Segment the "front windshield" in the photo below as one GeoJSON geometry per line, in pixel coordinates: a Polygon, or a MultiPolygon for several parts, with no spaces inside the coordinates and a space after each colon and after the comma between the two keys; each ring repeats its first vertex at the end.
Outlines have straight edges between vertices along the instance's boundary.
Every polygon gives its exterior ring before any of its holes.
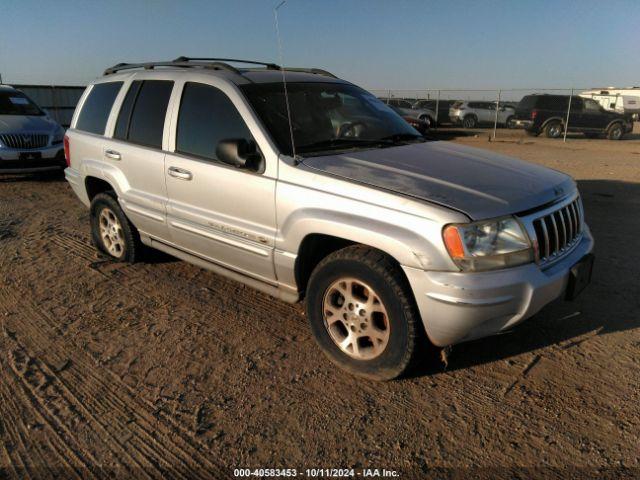
{"type": "Polygon", "coordinates": [[[44,112],[40,108],[21,92],[13,90],[0,90],[0,115],[44,115],[44,112]]]}
{"type": "MultiPolygon", "coordinates": [[[[360,88],[349,84],[331,83],[294,82],[287,85],[296,153],[302,156],[310,156],[349,150],[395,145],[412,141],[424,141],[423,137],[388,106],[371,94],[360,88]]],[[[282,82],[267,84],[248,84],[240,87],[278,146],[281,152],[288,155],[292,155],[291,138],[282,82]]]]}

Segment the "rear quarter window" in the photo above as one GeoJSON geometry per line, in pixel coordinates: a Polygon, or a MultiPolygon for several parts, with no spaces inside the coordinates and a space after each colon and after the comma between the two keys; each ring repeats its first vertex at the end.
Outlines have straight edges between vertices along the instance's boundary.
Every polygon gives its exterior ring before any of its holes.
{"type": "Polygon", "coordinates": [[[112,107],[116,97],[121,89],[123,82],[108,82],[93,85],[79,115],[75,128],[79,130],[102,135],[105,133],[106,124],[112,107]]]}

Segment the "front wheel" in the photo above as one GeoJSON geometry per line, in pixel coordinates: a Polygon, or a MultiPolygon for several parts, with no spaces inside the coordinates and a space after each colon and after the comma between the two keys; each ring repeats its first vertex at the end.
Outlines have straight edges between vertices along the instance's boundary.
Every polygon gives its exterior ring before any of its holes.
{"type": "Polygon", "coordinates": [[[90,209],[92,236],[94,244],[104,253],[118,261],[133,263],[141,249],[138,233],[134,226],[130,223],[114,196],[108,193],[100,193],[93,198],[90,209]]]}
{"type": "Polygon", "coordinates": [[[408,284],[401,269],[386,254],[371,248],[360,246],[352,246],[338,251],[328,256],[315,268],[309,281],[306,300],[306,309],[312,332],[322,350],[335,365],[356,375],[377,380],[388,380],[398,377],[405,371],[416,356],[418,337],[422,331],[419,315],[408,284]]]}
{"type": "Polygon", "coordinates": [[[506,128],[510,129],[514,129],[516,128],[514,116],[509,116],[506,120],[505,124],[506,128]]]}

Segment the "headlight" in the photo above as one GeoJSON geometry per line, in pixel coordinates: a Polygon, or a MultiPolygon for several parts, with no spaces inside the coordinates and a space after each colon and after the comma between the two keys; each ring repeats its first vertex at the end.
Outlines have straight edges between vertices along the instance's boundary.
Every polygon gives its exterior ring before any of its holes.
{"type": "Polygon", "coordinates": [[[465,224],[457,224],[447,225],[443,230],[443,237],[445,245],[452,259],[462,271],[476,271],[497,269],[529,263],[533,260],[533,252],[530,240],[518,221],[513,216],[496,219],[465,224]]]}

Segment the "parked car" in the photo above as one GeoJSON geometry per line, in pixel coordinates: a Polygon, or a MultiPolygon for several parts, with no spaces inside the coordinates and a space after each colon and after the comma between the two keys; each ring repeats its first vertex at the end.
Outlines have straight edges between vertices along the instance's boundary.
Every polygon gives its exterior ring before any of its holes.
{"type": "Polygon", "coordinates": [[[395,111],[404,117],[417,119],[430,125],[435,125],[435,111],[430,109],[422,108],[413,108],[414,103],[405,99],[382,99],[382,101],[391,107],[395,108],[395,111]]]}
{"type": "MultiPolygon", "coordinates": [[[[412,108],[417,109],[427,109],[436,112],[437,108],[437,125],[442,125],[451,123],[449,116],[449,111],[452,105],[458,101],[454,100],[446,100],[442,99],[438,101],[436,100],[431,99],[427,100],[419,100],[412,105],[412,108]]],[[[434,126],[435,124],[436,118],[434,118],[434,126]]]]}
{"type": "MultiPolygon", "coordinates": [[[[535,136],[543,133],[550,138],[557,138],[563,135],[565,128],[570,97],[566,95],[534,94],[523,97],[516,110],[514,122],[516,126],[524,128],[528,133],[535,136]]],[[[606,110],[595,100],[574,96],[571,100],[571,106],[569,113],[568,132],[577,132],[582,133],[590,139],[602,135],[611,140],[620,140],[624,134],[633,130],[633,123],[630,116],[606,110]]]]}
{"type": "MultiPolygon", "coordinates": [[[[494,125],[496,116],[496,102],[484,101],[460,101],[454,103],[449,110],[449,115],[451,122],[457,125],[461,125],[466,128],[473,128],[484,125],[494,125]]],[[[512,127],[515,113],[515,109],[509,106],[501,105],[498,109],[498,124],[502,126],[512,127]]]]}
{"type": "Polygon", "coordinates": [[[54,121],[24,93],[10,86],[0,84],[0,173],[27,173],[54,170],[60,170],[66,166],[64,159],[63,144],[64,129],[54,121]]]}
{"type": "Polygon", "coordinates": [[[90,84],[80,101],[65,139],[66,179],[88,209],[94,244],[115,261],[134,262],[145,244],[243,283],[288,302],[304,301],[311,331],[328,359],[349,372],[375,379],[391,379],[404,372],[427,342],[443,347],[509,330],[558,297],[574,298],[590,281],[593,243],[575,181],[561,172],[482,150],[440,141],[427,141],[386,105],[365,90],[318,69],[287,69],[287,90],[283,88],[280,67],[269,63],[263,68],[233,66],[220,59],[180,59],[170,62],[116,65],[90,84]]]}
{"type": "Polygon", "coordinates": [[[424,120],[413,116],[409,116],[405,115],[404,111],[398,107],[392,106],[390,105],[389,107],[401,116],[405,121],[422,134],[426,135],[430,127],[429,119],[424,120]]]}

